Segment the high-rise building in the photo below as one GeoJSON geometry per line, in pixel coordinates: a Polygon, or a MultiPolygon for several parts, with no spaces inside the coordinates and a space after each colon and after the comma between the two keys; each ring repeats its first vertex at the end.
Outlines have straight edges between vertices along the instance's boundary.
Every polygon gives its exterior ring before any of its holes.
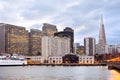
{"type": "Polygon", "coordinates": [[[77,48],[76,52],[77,54],[84,55],[85,53],[84,52],[85,50],[83,45],[81,45],[77,48]]]}
{"type": "Polygon", "coordinates": [[[66,37],[70,38],[70,52],[73,53],[74,49],[73,51],[74,39],[74,30],[71,28],[67,27],[63,30],[65,31],[58,32],[53,35],[55,36],[62,37],[66,37]]]}
{"type": "Polygon", "coordinates": [[[96,49],[97,52],[95,53],[102,54],[108,53],[108,46],[106,42],[106,38],[104,26],[103,20],[103,16],[101,16],[100,30],[99,33],[99,40],[97,46],[96,45],[97,51],[96,49]]]}
{"type": "Polygon", "coordinates": [[[77,54],[84,55],[84,46],[82,45],[79,44],[81,43],[74,43],[74,53],[77,54]]]}
{"type": "Polygon", "coordinates": [[[10,24],[0,23],[0,52],[3,53],[8,53],[13,54],[14,53],[28,55],[29,47],[29,42],[28,31],[23,27],[12,25],[10,24]]]}
{"type": "Polygon", "coordinates": [[[43,31],[45,35],[50,36],[54,36],[54,33],[58,32],[57,31],[56,25],[48,24],[49,23],[44,23],[42,28],[42,32],[43,31]]]}
{"type": "Polygon", "coordinates": [[[117,53],[116,46],[117,45],[108,45],[108,53],[112,54],[117,53]]]}
{"type": "Polygon", "coordinates": [[[79,53],[77,53],[79,46],[80,48],[80,43],[74,43],[74,53],[77,54],[79,53]]]}
{"type": "Polygon", "coordinates": [[[95,45],[96,43],[95,38],[89,37],[85,38],[84,39],[84,45],[85,49],[84,47],[85,51],[85,54],[89,56],[91,56],[95,55],[95,45]]]}
{"type": "Polygon", "coordinates": [[[80,46],[80,43],[74,43],[74,47],[77,48],[80,46]]]}
{"type": "Polygon", "coordinates": [[[120,53],[120,44],[117,44],[116,47],[116,53],[120,53]]]}
{"type": "Polygon", "coordinates": [[[31,29],[29,35],[29,46],[30,44],[29,49],[30,55],[35,55],[33,56],[37,55],[41,55],[41,44],[42,36],[44,35],[42,31],[40,30],[35,29],[31,29]]]}
{"type": "Polygon", "coordinates": [[[59,56],[67,54],[71,53],[70,52],[70,46],[69,48],[70,44],[70,39],[66,37],[61,38],[59,37],[47,36],[43,36],[42,39],[42,56],[46,57],[46,58],[50,56],[59,56]]]}

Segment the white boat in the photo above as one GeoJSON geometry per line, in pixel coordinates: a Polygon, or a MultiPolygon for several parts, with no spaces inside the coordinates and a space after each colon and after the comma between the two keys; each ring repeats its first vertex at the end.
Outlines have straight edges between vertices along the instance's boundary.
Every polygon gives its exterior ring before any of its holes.
{"type": "Polygon", "coordinates": [[[27,60],[23,59],[18,59],[20,58],[16,59],[18,58],[8,58],[5,56],[0,56],[0,66],[18,66],[27,65],[27,60]]]}

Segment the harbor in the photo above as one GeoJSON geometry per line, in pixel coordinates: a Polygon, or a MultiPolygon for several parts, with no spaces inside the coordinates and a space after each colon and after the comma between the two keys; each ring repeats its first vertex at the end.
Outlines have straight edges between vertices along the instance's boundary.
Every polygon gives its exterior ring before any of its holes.
{"type": "Polygon", "coordinates": [[[19,66],[15,67],[17,66],[9,67],[10,66],[6,67],[0,67],[0,79],[3,80],[119,80],[120,78],[120,73],[115,70],[108,70],[107,66],[53,66],[55,67],[51,66],[38,66],[32,65],[34,66],[19,66]]]}

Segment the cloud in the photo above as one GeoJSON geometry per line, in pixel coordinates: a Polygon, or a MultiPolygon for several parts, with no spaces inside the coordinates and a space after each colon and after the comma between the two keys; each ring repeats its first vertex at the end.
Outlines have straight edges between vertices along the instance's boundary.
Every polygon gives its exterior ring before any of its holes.
{"type": "Polygon", "coordinates": [[[82,45],[84,37],[95,37],[97,42],[98,40],[99,31],[100,23],[100,17],[103,12],[104,18],[104,22],[106,33],[107,40],[109,44],[115,44],[120,43],[119,35],[120,28],[119,30],[120,22],[119,24],[120,18],[119,19],[120,7],[120,1],[118,0],[99,0],[101,1],[95,0],[63,0],[65,1],[59,0],[0,0],[0,21],[6,23],[8,23],[25,27],[28,29],[34,28],[41,29],[43,23],[49,23],[54,24],[57,26],[58,30],[62,30],[66,27],[70,27],[74,29],[75,31],[75,42],[80,42],[82,45]]]}

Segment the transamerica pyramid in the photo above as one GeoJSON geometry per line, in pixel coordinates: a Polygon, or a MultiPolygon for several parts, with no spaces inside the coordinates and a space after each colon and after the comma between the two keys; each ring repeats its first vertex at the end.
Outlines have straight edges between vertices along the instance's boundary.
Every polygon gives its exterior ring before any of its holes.
{"type": "Polygon", "coordinates": [[[101,21],[100,25],[99,38],[99,44],[106,44],[106,38],[104,26],[103,19],[103,15],[101,15],[101,21]]]}
{"type": "Polygon", "coordinates": [[[99,34],[99,39],[98,43],[96,47],[96,53],[99,54],[104,54],[108,53],[108,45],[107,45],[105,32],[103,20],[103,15],[101,15],[100,27],[99,34]]]}

